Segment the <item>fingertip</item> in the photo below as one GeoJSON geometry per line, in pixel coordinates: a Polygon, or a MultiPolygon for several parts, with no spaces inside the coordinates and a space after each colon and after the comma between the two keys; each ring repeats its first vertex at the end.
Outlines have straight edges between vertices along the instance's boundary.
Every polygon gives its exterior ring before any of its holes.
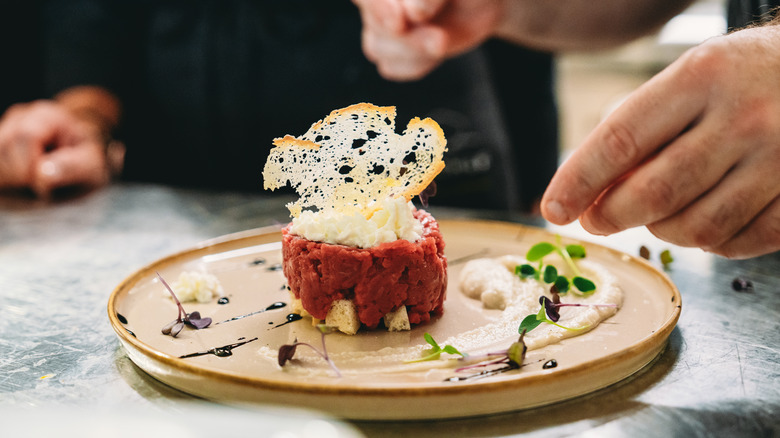
{"type": "Polygon", "coordinates": [[[422,40],[422,45],[427,55],[435,59],[440,59],[446,55],[447,39],[445,32],[438,28],[432,27],[425,27],[420,29],[419,29],[417,37],[422,40]]]}
{"type": "Polygon", "coordinates": [[[446,1],[442,0],[402,0],[402,4],[406,15],[412,23],[419,23],[426,22],[434,18],[441,10],[446,1]]]}
{"type": "Polygon", "coordinates": [[[61,178],[61,168],[54,160],[48,159],[43,159],[37,166],[34,179],[32,183],[32,189],[39,198],[45,199],[49,197],[53,188],[57,185],[57,181],[61,178]]]}
{"type": "Polygon", "coordinates": [[[615,224],[598,211],[598,204],[595,204],[588,208],[579,218],[581,226],[588,232],[594,235],[601,236],[607,236],[624,230],[628,228],[615,224]]]}
{"type": "Polygon", "coordinates": [[[543,217],[547,220],[557,225],[564,225],[572,222],[575,218],[564,208],[563,204],[556,199],[543,199],[541,206],[541,212],[543,217]]]}

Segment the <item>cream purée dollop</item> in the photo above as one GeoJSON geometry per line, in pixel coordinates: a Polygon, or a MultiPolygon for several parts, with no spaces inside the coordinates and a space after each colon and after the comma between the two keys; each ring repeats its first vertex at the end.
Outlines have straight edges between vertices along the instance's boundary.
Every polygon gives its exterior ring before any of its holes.
{"type": "Polygon", "coordinates": [[[292,220],[291,232],[309,240],[333,244],[338,244],[362,248],[369,248],[380,244],[402,239],[412,242],[419,240],[423,231],[423,225],[412,215],[415,209],[411,201],[407,201],[403,198],[388,198],[375,204],[377,208],[368,218],[358,212],[347,214],[332,210],[310,211],[304,211],[292,220]]]}

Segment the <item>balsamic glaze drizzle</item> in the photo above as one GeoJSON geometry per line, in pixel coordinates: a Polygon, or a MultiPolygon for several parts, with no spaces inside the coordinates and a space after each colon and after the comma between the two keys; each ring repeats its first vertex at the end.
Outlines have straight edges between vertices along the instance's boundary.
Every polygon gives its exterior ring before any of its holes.
{"type": "Polygon", "coordinates": [[[491,376],[499,374],[508,371],[514,370],[520,368],[516,365],[506,365],[497,369],[487,370],[465,376],[457,376],[448,378],[443,381],[451,382],[470,380],[474,380],[491,376]]]}
{"type": "Polygon", "coordinates": [[[212,354],[218,357],[227,357],[233,355],[232,350],[237,347],[241,346],[254,341],[259,338],[257,337],[251,339],[219,347],[216,347],[206,351],[197,352],[183,355],[178,357],[183,359],[188,358],[212,354]]]}
{"type": "Polygon", "coordinates": [[[269,271],[281,271],[283,268],[281,263],[278,263],[267,267],[266,270],[269,271]]]}
{"type": "Polygon", "coordinates": [[[548,361],[541,367],[544,369],[549,369],[556,368],[558,364],[556,360],[554,359],[552,359],[548,361]]]}
{"type": "Polygon", "coordinates": [[[263,309],[243,315],[230,318],[226,320],[218,322],[214,325],[229,322],[245,318],[256,314],[263,313],[267,311],[278,309],[285,307],[287,304],[283,302],[276,302],[263,309]]]}
{"type": "Polygon", "coordinates": [[[295,313],[291,313],[286,316],[287,321],[283,323],[277,325],[273,328],[277,328],[282,326],[302,319],[303,317],[300,315],[295,313]]]}
{"type": "Polygon", "coordinates": [[[221,305],[228,304],[229,302],[229,298],[225,296],[221,297],[217,300],[217,303],[221,305]]]}

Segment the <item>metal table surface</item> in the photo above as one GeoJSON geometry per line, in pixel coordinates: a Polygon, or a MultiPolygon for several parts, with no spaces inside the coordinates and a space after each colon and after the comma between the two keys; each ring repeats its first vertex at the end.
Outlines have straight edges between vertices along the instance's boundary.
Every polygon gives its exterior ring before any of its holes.
{"type": "MultiPolygon", "coordinates": [[[[186,431],[231,433],[276,430],[278,436],[297,436],[275,423],[294,424],[301,437],[316,429],[318,436],[574,436],[780,436],[780,253],[742,261],[728,260],[693,249],[676,247],[657,240],[642,228],[605,238],[589,236],[576,225],[549,228],[569,236],[592,241],[633,254],[644,244],[655,254],[668,247],[675,259],[667,273],[684,297],[682,315],[666,349],[653,364],[627,380],[587,396],[541,408],[495,416],[431,422],[347,422],[307,412],[277,411],[272,407],[233,408],[199,400],[155,381],[129,361],[107,321],[106,305],[109,294],[125,278],[148,263],[216,236],[287,221],[286,199],[257,195],[194,191],[151,185],[117,184],[99,191],[50,204],[13,194],[0,197],[0,430],[27,436],[73,432],[74,436],[159,436],[186,431]],[[739,292],[731,287],[736,276],[752,282],[752,290],[739,292]],[[310,417],[318,419],[317,428],[304,428],[298,419],[310,417]]],[[[520,221],[528,225],[545,226],[537,217],[508,218],[487,213],[430,208],[437,217],[473,217],[520,221]]]]}

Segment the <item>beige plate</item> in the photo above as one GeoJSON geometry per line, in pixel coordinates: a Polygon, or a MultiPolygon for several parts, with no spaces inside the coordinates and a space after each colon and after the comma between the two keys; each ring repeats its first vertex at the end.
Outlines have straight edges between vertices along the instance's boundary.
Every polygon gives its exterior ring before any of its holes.
{"type": "MultiPolygon", "coordinates": [[[[407,332],[367,331],[354,336],[331,334],[326,339],[328,350],[344,376],[339,379],[311,350],[299,348],[296,361],[282,369],[275,362],[272,351],[296,339],[321,346],[319,332],[306,320],[285,323],[291,307],[273,309],[197,331],[186,327],[176,339],[159,332],[178,312],[154,272],[173,282],[182,271],[204,270],[218,276],[230,303],[183,304],[188,313],[197,310],[218,322],[260,310],[276,302],[289,302],[281,269],[280,235],[279,228],[252,230],[215,239],[196,248],[166,257],[134,273],[114,290],[108,302],[109,319],[129,357],[142,369],[164,383],[191,394],[226,403],[265,403],[318,409],[343,418],[387,420],[446,418],[483,415],[534,407],[576,397],[620,381],[646,366],[661,352],[681,313],[681,298],[677,289],[665,275],[643,260],[601,246],[567,239],[565,243],[585,244],[589,258],[607,266],[617,276],[625,293],[624,305],[616,315],[586,334],[529,353],[524,368],[488,377],[455,382],[444,380],[455,375],[456,360],[442,360],[413,365],[406,364],[389,353],[427,346],[422,335],[428,331],[438,341],[490,323],[499,311],[482,309],[480,303],[461,295],[456,282],[465,257],[522,254],[534,243],[555,238],[547,231],[515,224],[483,221],[440,221],[440,227],[446,241],[450,280],[444,316],[407,332]],[[182,359],[178,356],[250,340],[232,349],[229,357],[209,354],[182,359]],[[544,370],[542,364],[553,358],[559,366],[544,370]]],[[[505,349],[516,339],[515,335],[483,347],[495,350],[505,349]]]]}

